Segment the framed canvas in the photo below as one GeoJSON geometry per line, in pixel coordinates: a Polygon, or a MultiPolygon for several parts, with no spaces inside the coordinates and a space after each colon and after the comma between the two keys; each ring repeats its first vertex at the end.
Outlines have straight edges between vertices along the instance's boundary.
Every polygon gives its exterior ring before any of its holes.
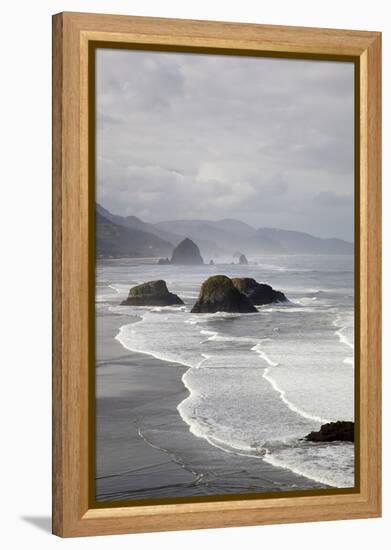
{"type": "Polygon", "coordinates": [[[53,16],[53,532],[62,537],[374,517],[381,514],[380,345],[381,34],[376,32],[307,28],[74,13],[63,13],[53,16]]]}

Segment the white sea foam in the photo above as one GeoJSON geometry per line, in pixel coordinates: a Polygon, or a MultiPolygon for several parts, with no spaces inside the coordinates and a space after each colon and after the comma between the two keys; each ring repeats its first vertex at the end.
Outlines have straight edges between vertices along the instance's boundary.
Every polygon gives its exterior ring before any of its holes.
{"type": "MultiPolygon", "coordinates": [[[[232,319],[239,318],[240,314],[235,313],[219,312],[214,313],[210,313],[199,315],[201,314],[194,314],[189,318],[183,321],[188,324],[193,324],[195,325],[209,323],[212,321],[217,321],[227,319],[232,319]]],[[[249,316],[252,314],[246,314],[249,316]]]]}
{"type": "Polygon", "coordinates": [[[343,331],[345,329],[343,328],[337,331],[336,332],[340,340],[340,342],[346,345],[352,349],[354,349],[354,345],[353,344],[346,336],[343,331]]]}
{"type": "Polygon", "coordinates": [[[119,293],[126,291],[125,286],[126,285],[120,285],[110,284],[109,287],[110,288],[114,290],[117,294],[121,294],[119,293]]]}
{"type": "Polygon", "coordinates": [[[230,336],[226,336],[221,334],[217,332],[207,331],[201,330],[200,333],[202,334],[209,335],[206,341],[225,342],[231,342],[246,343],[255,344],[253,343],[258,341],[257,340],[253,338],[242,337],[230,336]]]}
{"type": "MultiPolygon", "coordinates": [[[[190,393],[178,406],[178,410],[192,433],[225,451],[246,456],[256,456],[316,480],[336,486],[349,486],[352,477],[351,446],[342,446],[331,451],[319,446],[319,456],[314,456],[311,446],[301,444],[300,439],[327,421],[353,418],[353,387],[352,370],[345,367],[352,364],[351,356],[347,357],[347,350],[353,349],[342,338],[352,343],[351,303],[346,293],[331,287],[330,276],[324,277],[330,292],[324,293],[318,288],[319,296],[308,296],[313,276],[312,270],[308,280],[303,279],[301,290],[296,287],[290,305],[277,304],[259,308],[259,313],[245,315],[224,313],[208,314],[190,314],[189,307],[135,308],[127,306],[112,307],[111,312],[142,316],[140,322],[122,326],[116,338],[126,349],[151,355],[155,358],[188,367],[181,379],[190,393]],[[341,316],[333,327],[337,313],[341,316]]],[[[160,266],[140,266],[122,277],[138,281],[142,270],[149,270],[143,280],[165,278],[170,289],[182,297],[195,297],[204,275],[189,268],[180,267],[170,271],[170,278],[163,276],[160,266]]],[[[294,276],[281,270],[279,276],[289,277],[273,285],[285,292],[294,276]]],[[[115,280],[115,295],[128,292],[129,284],[115,280]]],[[[260,280],[260,266],[249,266],[248,275],[260,280]]]]}
{"type": "Polygon", "coordinates": [[[106,285],[104,286],[97,286],[95,290],[95,302],[99,303],[104,302],[112,301],[112,300],[117,298],[118,293],[117,289],[112,286],[114,285],[106,285]]]}
{"type": "Polygon", "coordinates": [[[312,420],[321,424],[329,422],[329,419],[319,417],[303,410],[298,407],[288,399],[287,399],[285,391],[279,387],[277,382],[271,375],[271,367],[278,367],[278,363],[272,361],[261,348],[261,344],[257,344],[251,349],[254,351],[269,365],[263,372],[263,376],[272,386],[279,395],[282,401],[294,412],[307,419],[312,420]]]}
{"type": "Polygon", "coordinates": [[[186,311],[186,306],[153,306],[151,310],[152,311],[160,312],[169,311],[186,311]]]}
{"type": "Polygon", "coordinates": [[[198,292],[184,291],[180,289],[174,288],[170,288],[171,292],[178,294],[180,293],[180,298],[181,296],[182,300],[191,299],[196,299],[198,296],[198,292]]]}
{"type": "Polygon", "coordinates": [[[264,460],[274,466],[286,468],[297,474],[310,478],[319,483],[341,488],[354,486],[354,445],[348,443],[318,444],[302,443],[300,442],[296,445],[276,447],[266,451],[264,460]]]}
{"type": "MultiPolygon", "coordinates": [[[[190,367],[184,374],[182,379],[190,395],[178,406],[178,410],[193,434],[226,451],[251,456],[262,456],[270,441],[277,435],[279,440],[302,436],[329,420],[327,416],[320,416],[296,404],[288,395],[278,378],[280,364],[263,349],[268,346],[270,350],[279,347],[273,338],[260,338],[228,335],[215,330],[211,330],[187,323],[192,314],[174,308],[164,314],[158,307],[144,310],[142,322],[121,327],[117,339],[128,349],[149,354],[155,358],[190,367]],[[204,337],[203,344],[209,348],[200,354],[199,342],[204,337]],[[262,424],[262,429],[251,420],[255,418],[262,424]],[[269,403],[269,409],[265,411],[263,400],[269,403]],[[269,385],[270,391],[261,382],[261,378],[269,385]],[[280,429],[276,431],[276,421],[281,423],[280,429]],[[256,361],[258,356],[262,359],[262,363],[256,361]],[[270,415],[271,407],[275,415],[270,415]],[[258,396],[264,396],[260,402],[258,396]],[[277,405],[276,398],[282,405],[277,405]],[[261,366],[264,361],[265,369],[261,366]]],[[[227,323],[232,327],[232,316],[215,316],[209,318],[210,323],[227,323]]],[[[274,450],[267,460],[281,461],[274,450]]],[[[235,322],[242,322],[243,318],[235,316],[235,322]]],[[[310,395],[306,402],[313,405],[310,395]]],[[[297,465],[291,468],[294,472],[298,469],[297,465]]],[[[296,390],[288,394],[295,396],[296,390]]]]}
{"type": "MultiPolygon", "coordinates": [[[[353,351],[354,349],[354,345],[351,339],[354,340],[353,327],[353,316],[350,314],[343,316],[340,314],[338,314],[332,324],[338,329],[335,333],[338,337],[340,343],[348,347],[353,351]],[[348,337],[347,332],[349,335],[348,337]]],[[[343,363],[354,367],[354,359],[353,354],[343,359],[343,363]]]]}
{"type": "Polygon", "coordinates": [[[164,353],[160,353],[155,351],[148,351],[144,349],[139,348],[136,343],[133,347],[131,343],[130,344],[131,338],[128,337],[131,335],[132,329],[130,328],[134,325],[124,325],[120,327],[120,332],[116,335],[115,339],[118,340],[125,349],[139,353],[143,353],[151,356],[159,360],[165,361],[167,362],[180,364],[182,366],[192,367],[192,364],[187,364],[183,359],[179,360],[172,358],[168,358],[164,353]]]}
{"type": "Polygon", "coordinates": [[[314,305],[314,302],[318,301],[318,297],[316,296],[312,296],[314,297],[304,297],[299,299],[298,298],[296,302],[301,305],[303,306],[314,305]]]}

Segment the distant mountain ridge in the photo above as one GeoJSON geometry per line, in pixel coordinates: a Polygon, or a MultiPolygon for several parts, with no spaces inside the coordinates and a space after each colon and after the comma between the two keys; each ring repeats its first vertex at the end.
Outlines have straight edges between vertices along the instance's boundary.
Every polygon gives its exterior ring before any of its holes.
{"type": "Polygon", "coordinates": [[[96,207],[97,221],[97,255],[101,257],[117,257],[122,254],[129,257],[169,257],[176,245],[184,239],[189,238],[197,244],[204,258],[223,258],[232,257],[235,251],[239,250],[250,259],[265,254],[352,254],[354,250],[352,243],[336,238],[320,238],[303,232],[269,228],[255,228],[241,221],[228,218],[216,221],[206,220],[171,220],[154,223],[145,222],[135,216],[125,217],[113,214],[97,203],[96,207]]]}
{"type": "Polygon", "coordinates": [[[113,214],[108,210],[103,207],[97,203],[96,206],[96,211],[100,213],[104,217],[117,224],[122,226],[153,234],[173,245],[177,239],[177,235],[171,234],[161,230],[153,224],[145,222],[135,216],[129,216],[125,217],[118,215],[113,214]]]}
{"type": "Polygon", "coordinates": [[[269,228],[262,228],[256,229],[246,223],[233,219],[224,219],[219,221],[199,220],[176,220],[159,222],[153,225],[166,231],[180,235],[185,235],[198,242],[202,254],[208,253],[212,256],[214,251],[218,257],[220,251],[233,254],[234,250],[239,249],[248,256],[256,254],[353,254],[353,244],[338,238],[320,238],[303,232],[269,228]],[[210,250],[205,251],[201,241],[208,242],[210,250]],[[210,247],[211,240],[214,246],[210,247]]]}
{"type": "Polygon", "coordinates": [[[288,230],[284,230],[272,228],[258,228],[257,233],[260,239],[269,239],[279,244],[285,254],[352,254],[354,250],[353,244],[347,241],[335,238],[321,238],[302,232],[288,230]]]}
{"type": "Polygon", "coordinates": [[[119,224],[103,216],[101,212],[97,210],[95,219],[96,225],[96,258],[142,257],[155,257],[164,256],[171,253],[172,249],[172,245],[153,234],[119,224]]]}

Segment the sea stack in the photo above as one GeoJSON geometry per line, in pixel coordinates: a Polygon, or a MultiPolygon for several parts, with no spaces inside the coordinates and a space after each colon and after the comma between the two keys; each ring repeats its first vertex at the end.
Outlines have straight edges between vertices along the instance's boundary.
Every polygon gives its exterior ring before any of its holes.
{"type": "Polygon", "coordinates": [[[257,309],[251,303],[246,296],[239,291],[233,284],[232,280],[226,276],[222,275],[217,275],[208,278],[202,285],[197,301],[190,312],[195,313],[212,313],[219,312],[242,313],[248,313],[257,312],[257,309]]]}
{"type": "Polygon", "coordinates": [[[286,296],[281,292],[273,289],[270,285],[259,283],[255,280],[251,278],[233,278],[232,281],[234,285],[241,293],[245,294],[253,305],[263,305],[278,302],[286,302],[287,300],[286,296]]]}
{"type": "Polygon", "coordinates": [[[172,256],[171,260],[171,264],[178,265],[201,265],[204,263],[198,247],[191,239],[186,238],[178,244],[174,250],[172,256]]]}
{"type": "Polygon", "coordinates": [[[350,421],[339,421],[335,422],[327,423],[321,426],[320,430],[316,432],[312,432],[305,437],[305,440],[313,442],[330,442],[335,441],[354,442],[354,422],[350,421]]]}
{"type": "Polygon", "coordinates": [[[241,265],[248,265],[248,261],[245,255],[244,254],[240,254],[238,262],[241,265]]]}
{"type": "Polygon", "coordinates": [[[156,281],[150,281],[136,286],[130,289],[129,292],[128,298],[121,303],[121,305],[142,306],[160,306],[179,305],[183,305],[183,301],[175,294],[169,292],[165,280],[158,280],[156,281]]]}

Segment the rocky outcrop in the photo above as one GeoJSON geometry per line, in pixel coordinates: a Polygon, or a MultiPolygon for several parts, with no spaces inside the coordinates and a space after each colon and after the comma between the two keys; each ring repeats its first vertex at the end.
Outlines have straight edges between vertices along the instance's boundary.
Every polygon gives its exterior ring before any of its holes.
{"type": "Polygon", "coordinates": [[[191,311],[193,313],[213,313],[218,312],[247,313],[256,312],[257,310],[251,303],[246,296],[239,291],[233,284],[232,280],[226,276],[222,275],[217,275],[208,278],[202,285],[198,299],[191,311]]]}
{"type": "Polygon", "coordinates": [[[244,254],[240,254],[238,262],[241,265],[248,265],[248,261],[245,255],[244,254]]]}
{"type": "Polygon", "coordinates": [[[174,250],[172,256],[171,260],[171,264],[182,265],[201,265],[204,263],[198,247],[191,239],[186,238],[178,244],[174,250]]]}
{"type": "Polygon", "coordinates": [[[251,278],[233,278],[232,281],[234,285],[241,293],[245,294],[253,305],[263,305],[278,302],[286,302],[287,300],[286,296],[281,292],[273,289],[270,285],[259,283],[255,280],[251,278]]]}
{"type": "Polygon", "coordinates": [[[313,442],[328,442],[337,441],[354,442],[354,422],[348,421],[339,421],[335,422],[327,423],[321,426],[320,430],[316,432],[312,432],[305,437],[305,440],[313,442]]]}
{"type": "Polygon", "coordinates": [[[158,261],[158,265],[170,265],[171,262],[170,261],[168,258],[160,258],[158,261]]]}
{"type": "Polygon", "coordinates": [[[121,303],[121,305],[142,306],[159,306],[182,305],[183,301],[175,294],[169,292],[165,280],[158,280],[156,281],[150,281],[136,286],[130,289],[129,292],[128,298],[121,303]]]}

